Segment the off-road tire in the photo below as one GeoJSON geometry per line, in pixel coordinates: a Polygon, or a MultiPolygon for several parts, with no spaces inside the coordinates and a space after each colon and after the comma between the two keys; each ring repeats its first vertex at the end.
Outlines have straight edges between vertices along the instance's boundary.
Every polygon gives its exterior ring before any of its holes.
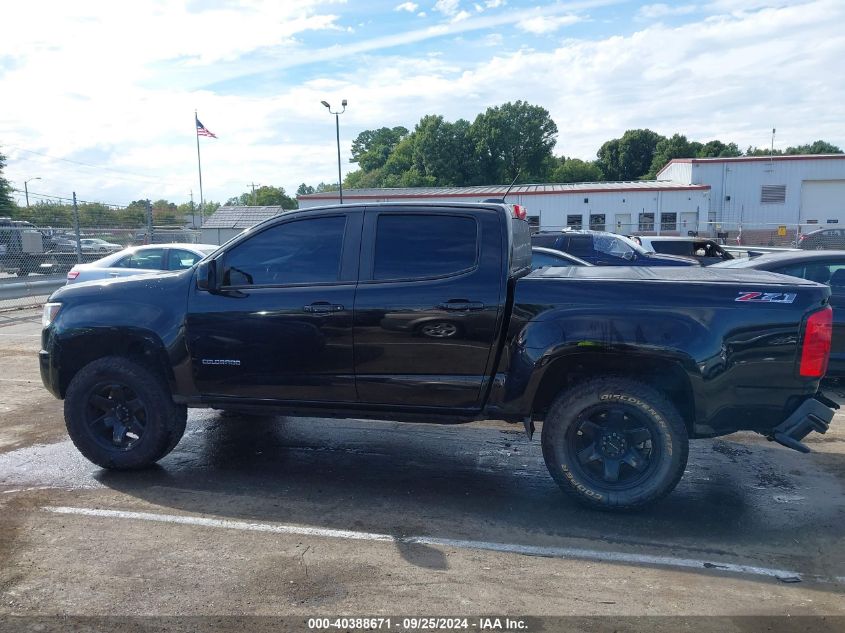
{"type": "Polygon", "coordinates": [[[581,503],[593,508],[615,511],[625,511],[639,509],[656,502],[673,490],[683,475],[688,457],[688,435],[684,420],[674,405],[655,389],[626,378],[609,377],[588,380],[563,391],[552,404],[543,422],[542,441],[543,455],[549,472],[561,488],[581,503]],[[647,425],[652,435],[651,443],[657,447],[641,481],[633,481],[630,487],[622,488],[618,485],[599,482],[581,464],[577,452],[573,447],[573,441],[584,441],[583,434],[576,440],[571,437],[584,422],[584,416],[596,411],[601,412],[602,406],[617,410],[621,408],[647,425]]]}
{"type": "Polygon", "coordinates": [[[184,433],[187,416],[186,406],[174,404],[165,379],[150,368],[123,357],[111,356],[93,361],[77,372],[68,386],[64,403],[65,423],[71,439],[76,447],[88,460],[104,468],[118,470],[129,470],[147,467],[164,457],[176,446],[184,433]],[[89,423],[91,418],[89,399],[98,385],[112,382],[120,384],[131,390],[143,406],[145,421],[142,433],[136,443],[127,449],[111,448],[103,445],[102,438],[98,441],[89,423]]]}

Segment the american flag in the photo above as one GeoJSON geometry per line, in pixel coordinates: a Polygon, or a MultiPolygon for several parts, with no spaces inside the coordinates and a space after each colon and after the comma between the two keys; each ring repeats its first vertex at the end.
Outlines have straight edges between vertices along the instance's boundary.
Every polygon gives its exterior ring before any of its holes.
{"type": "Polygon", "coordinates": [[[209,130],[200,122],[198,118],[195,117],[197,134],[199,136],[204,136],[213,138],[217,138],[217,136],[209,130]]]}

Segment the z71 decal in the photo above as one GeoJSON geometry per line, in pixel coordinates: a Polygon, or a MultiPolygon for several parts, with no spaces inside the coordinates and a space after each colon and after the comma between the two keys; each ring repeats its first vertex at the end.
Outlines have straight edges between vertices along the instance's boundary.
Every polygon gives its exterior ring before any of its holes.
{"type": "Polygon", "coordinates": [[[793,303],[797,296],[797,293],[778,293],[752,292],[747,292],[741,291],[735,301],[740,302],[753,302],[776,303],[793,303]]]}

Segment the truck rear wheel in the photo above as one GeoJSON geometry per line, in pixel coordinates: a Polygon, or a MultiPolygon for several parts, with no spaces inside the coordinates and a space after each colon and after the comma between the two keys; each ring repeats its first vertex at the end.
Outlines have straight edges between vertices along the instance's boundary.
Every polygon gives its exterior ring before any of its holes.
{"type": "Polygon", "coordinates": [[[584,382],[562,392],[551,406],[543,424],[542,445],[545,462],[552,476],[561,488],[582,503],[595,508],[620,511],[640,508],[656,502],[674,489],[684,472],[688,455],[688,435],[681,415],[669,400],[650,387],[625,378],[600,378],[584,382]]]}
{"type": "Polygon", "coordinates": [[[77,448],[88,460],[104,468],[122,470],[143,468],[161,459],[175,447],[184,433],[187,414],[186,407],[174,404],[165,380],[146,367],[123,357],[105,357],[86,365],[75,375],[67,389],[64,407],[65,420],[69,435],[77,448]]]}

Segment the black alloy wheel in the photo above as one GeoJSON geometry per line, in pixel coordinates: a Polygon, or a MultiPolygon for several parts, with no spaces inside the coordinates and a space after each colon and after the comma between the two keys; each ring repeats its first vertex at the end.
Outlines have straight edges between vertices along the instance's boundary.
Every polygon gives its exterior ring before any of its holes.
{"type": "Polygon", "coordinates": [[[93,439],[101,446],[108,449],[125,451],[130,450],[141,441],[146,427],[147,413],[145,406],[129,386],[116,382],[97,383],[90,392],[86,414],[87,427],[93,439]]]}
{"type": "Polygon", "coordinates": [[[581,418],[572,426],[567,434],[567,441],[577,454],[577,467],[584,477],[599,485],[615,489],[622,489],[636,486],[648,478],[659,456],[660,445],[656,440],[656,432],[650,420],[635,409],[621,404],[595,406],[583,412],[581,418]]]}

